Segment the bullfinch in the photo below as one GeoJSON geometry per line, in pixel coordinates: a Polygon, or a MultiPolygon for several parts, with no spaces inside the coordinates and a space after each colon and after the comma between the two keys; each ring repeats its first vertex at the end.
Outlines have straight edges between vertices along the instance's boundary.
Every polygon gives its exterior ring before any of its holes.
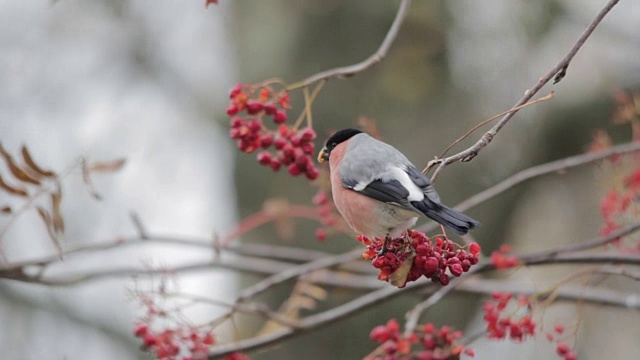
{"type": "Polygon", "coordinates": [[[388,239],[403,236],[406,230],[415,224],[420,214],[432,219],[459,234],[464,236],[469,230],[479,226],[479,222],[461,213],[443,205],[429,178],[418,170],[402,153],[392,146],[380,141],[357,129],[344,129],[337,132],[328,139],[318,156],[318,162],[329,161],[331,186],[335,205],[350,227],[355,231],[370,238],[376,237],[388,239]]]}

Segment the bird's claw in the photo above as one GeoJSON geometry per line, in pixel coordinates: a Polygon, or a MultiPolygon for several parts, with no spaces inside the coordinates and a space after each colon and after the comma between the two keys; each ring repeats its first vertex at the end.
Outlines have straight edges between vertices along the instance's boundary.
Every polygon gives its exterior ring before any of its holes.
{"type": "Polygon", "coordinates": [[[385,238],[381,249],[375,253],[379,256],[384,256],[389,250],[387,246],[390,239],[387,235],[385,238]]]}

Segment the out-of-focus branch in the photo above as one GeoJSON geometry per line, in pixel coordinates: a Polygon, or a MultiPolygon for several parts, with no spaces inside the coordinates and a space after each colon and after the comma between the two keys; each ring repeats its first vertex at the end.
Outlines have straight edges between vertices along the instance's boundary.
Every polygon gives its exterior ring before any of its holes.
{"type": "MultiPolygon", "coordinates": [[[[390,299],[407,291],[428,287],[426,291],[433,295],[441,293],[443,288],[438,288],[427,282],[409,283],[405,289],[399,289],[387,286],[327,311],[301,319],[297,322],[298,328],[284,328],[269,334],[215,347],[209,352],[209,359],[218,359],[227,354],[237,351],[247,351],[265,347],[284,340],[327,325],[377,304],[390,299]]],[[[607,289],[567,285],[559,288],[554,294],[558,300],[579,301],[584,303],[632,309],[640,309],[640,294],[624,293],[607,289]]],[[[534,294],[538,291],[526,285],[500,280],[471,279],[458,284],[449,291],[478,294],[490,294],[495,291],[528,294],[534,294]]],[[[424,310],[438,302],[434,301],[428,303],[424,310]]]]}
{"type": "Polygon", "coordinates": [[[602,20],[620,0],[610,0],[594,19],[572,47],[559,63],[552,68],[547,74],[542,77],[530,88],[526,90],[524,96],[513,106],[514,110],[506,114],[472,146],[454,155],[441,159],[437,159],[431,162],[429,167],[437,166],[431,178],[434,182],[442,170],[450,164],[459,161],[470,161],[485,147],[490,143],[497,134],[509,121],[518,111],[516,108],[524,104],[528,101],[545,85],[550,81],[555,78],[554,82],[558,82],[563,78],[570,63],[574,57],[602,20]]]}
{"type": "MultiPolygon", "coordinates": [[[[570,169],[598,161],[613,156],[640,151],[640,142],[632,142],[621,144],[598,152],[581,154],[542,164],[525,169],[490,187],[468,198],[454,207],[456,209],[460,211],[465,211],[478,205],[483,203],[524,182],[545,175],[563,172],[570,169]]],[[[423,231],[430,231],[434,229],[438,226],[435,222],[431,222],[418,228],[423,231]]]]}
{"type": "Polygon", "coordinates": [[[391,26],[379,48],[365,60],[356,64],[326,70],[313,75],[297,83],[291,85],[287,87],[288,91],[308,86],[319,81],[326,80],[333,78],[344,78],[349,77],[366,70],[380,62],[387,54],[390,48],[397,36],[401,26],[405,19],[412,0],[402,0],[395,18],[391,26]]]}
{"type": "Polygon", "coordinates": [[[598,152],[581,154],[546,163],[528,168],[519,172],[458,204],[454,207],[461,211],[467,210],[492,198],[521,183],[534,178],[553,173],[558,173],[573,168],[591,163],[616,155],[620,155],[633,152],[640,151],[640,142],[631,142],[612,147],[598,152]]]}

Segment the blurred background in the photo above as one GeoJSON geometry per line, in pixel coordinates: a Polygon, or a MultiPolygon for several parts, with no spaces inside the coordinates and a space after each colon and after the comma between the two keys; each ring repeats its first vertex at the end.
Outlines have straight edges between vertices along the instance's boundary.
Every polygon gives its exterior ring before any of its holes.
{"type": "MultiPolygon", "coordinates": [[[[128,212],[136,211],[151,232],[205,238],[232,230],[236,221],[260,210],[266,199],[284,197],[293,203],[309,204],[316,189],[303,180],[257,166],[254,156],[238,153],[229,137],[225,112],[229,89],[235,82],[256,83],[277,76],[289,84],[328,68],[360,62],[377,49],[396,13],[398,1],[275,0],[265,1],[226,0],[205,10],[203,1],[34,1],[0,0],[0,141],[10,152],[27,143],[37,161],[61,171],[82,156],[99,160],[127,157],[125,169],[95,182],[106,201],[96,202],[84,191],[79,174],[69,175],[62,206],[67,220],[66,243],[87,243],[135,234],[128,212]]],[[[385,140],[400,149],[420,168],[475,124],[511,107],[523,93],[561,59],[606,2],[602,0],[569,1],[477,0],[415,1],[387,58],[375,67],[350,79],[328,81],[313,108],[318,147],[332,129],[356,126],[359,116],[375,119],[385,140]]],[[[540,97],[556,90],[555,99],[521,110],[490,146],[471,162],[447,167],[436,184],[443,201],[451,206],[529,166],[584,152],[596,128],[610,129],[616,141],[630,141],[628,128],[610,125],[614,90],[640,88],[640,3],[622,0],[604,20],[571,64],[563,82],[540,91],[540,97]]],[[[139,307],[126,293],[133,286],[130,279],[115,279],[59,289],[0,281],[0,348],[3,359],[148,359],[130,333],[139,307]]],[[[467,212],[484,224],[474,235],[486,254],[506,242],[517,251],[527,251],[595,237],[601,224],[598,203],[606,190],[597,166],[537,179],[467,212]]],[[[400,319],[421,297],[409,294],[317,331],[299,336],[267,351],[250,354],[257,359],[359,359],[375,348],[368,331],[392,317],[400,319]]],[[[551,319],[581,319],[576,344],[580,359],[627,359],[640,335],[639,314],[606,309],[563,304],[546,310],[551,319]]],[[[118,264],[135,266],[188,264],[211,255],[160,246],[102,254],[65,265],[82,269],[118,264]]],[[[293,239],[281,239],[272,225],[243,237],[242,242],[297,246],[339,253],[358,246],[348,236],[333,236],[321,243],[312,236],[316,223],[299,221],[293,239]]],[[[33,225],[38,219],[24,216],[1,241],[6,257],[15,261],[51,253],[45,230],[33,225]]],[[[210,272],[178,277],[181,289],[232,301],[238,289],[256,281],[258,277],[235,277],[229,272],[210,272]]],[[[482,326],[476,314],[479,299],[454,295],[428,312],[423,320],[474,331],[482,326]]],[[[544,340],[518,344],[506,342],[477,342],[476,359],[556,359],[553,347],[544,340]]],[[[567,267],[521,272],[515,278],[542,289],[567,276],[567,267]]],[[[246,320],[220,338],[227,341],[250,335],[262,324],[246,320]]],[[[341,304],[359,294],[331,289],[331,296],[320,308],[341,304]]],[[[292,283],[267,300],[275,306],[291,291],[292,283]]],[[[606,282],[605,286],[640,290],[628,281],[606,282]]],[[[302,109],[302,97],[296,92],[290,117],[302,109]]],[[[452,150],[460,150],[474,142],[479,134],[452,150]]],[[[196,316],[214,316],[210,309],[196,316]]]]}

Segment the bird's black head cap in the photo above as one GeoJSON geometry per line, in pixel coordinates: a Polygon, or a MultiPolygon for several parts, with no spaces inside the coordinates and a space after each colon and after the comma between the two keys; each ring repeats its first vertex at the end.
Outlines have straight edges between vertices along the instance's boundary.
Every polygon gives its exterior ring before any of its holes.
{"type": "Polygon", "coordinates": [[[325,146],[322,150],[319,155],[318,160],[322,162],[328,160],[330,154],[333,149],[339,144],[344,142],[348,140],[352,137],[363,132],[356,129],[351,128],[347,128],[338,131],[328,138],[325,146]]]}

